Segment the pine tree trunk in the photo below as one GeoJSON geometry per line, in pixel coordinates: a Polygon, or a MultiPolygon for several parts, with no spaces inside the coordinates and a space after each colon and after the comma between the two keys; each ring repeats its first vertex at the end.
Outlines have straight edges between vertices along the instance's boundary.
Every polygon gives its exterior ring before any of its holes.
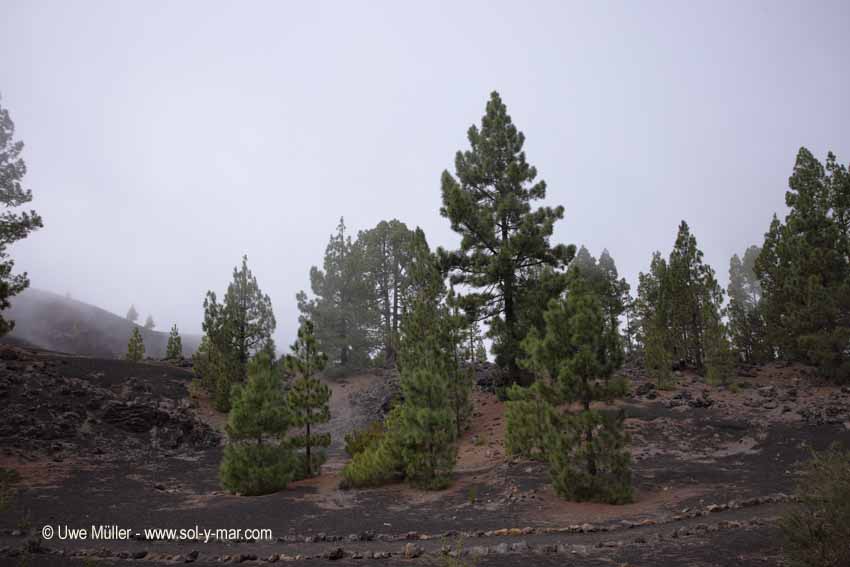
{"type": "MultiPolygon", "coordinates": [[[[592,422],[589,422],[585,433],[587,448],[587,466],[588,474],[592,476],[596,476],[597,470],[595,456],[593,449],[593,426],[592,422]]],[[[585,399],[584,404],[585,411],[589,416],[590,408],[590,399],[585,399]]]]}
{"type": "Polygon", "coordinates": [[[587,459],[588,473],[592,476],[596,476],[597,472],[595,457],[592,446],[593,438],[592,425],[589,425],[586,432],[587,454],[587,459]]]}
{"type": "Polygon", "coordinates": [[[311,444],[310,433],[310,426],[309,421],[306,425],[305,446],[306,467],[307,471],[307,476],[312,476],[311,444]]]}
{"type": "Polygon", "coordinates": [[[514,308],[514,289],[513,274],[510,274],[505,281],[503,295],[504,293],[505,321],[505,330],[510,350],[506,362],[509,375],[509,384],[515,383],[518,370],[514,348],[516,318],[514,308]]]}

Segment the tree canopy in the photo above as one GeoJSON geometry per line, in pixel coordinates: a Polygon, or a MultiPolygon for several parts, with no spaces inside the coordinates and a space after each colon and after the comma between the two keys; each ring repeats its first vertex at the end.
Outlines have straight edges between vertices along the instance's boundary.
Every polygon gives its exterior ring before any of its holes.
{"type": "Polygon", "coordinates": [[[441,181],[442,199],[441,215],[449,219],[452,229],[461,236],[460,249],[453,251],[440,250],[441,262],[450,274],[451,282],[472,289],[464,298],[469,309],[490,322],[490,335],[493,339],[497,362],[515,374],[521,336],[517,304],[528,283],[527,275],[544,266],[561,267],[574,256],[574,246],[550,245],[555,222],[563,218],[564,209],[560,206],[532,208],[532,203],[546,198],[546,182],[537,179],[537,169],[528,163],[523,149],[525,138],[513,123],[499,94],[492,92],[479,128],[473,124],[467,132],[470,150],[457,152],[455,159],[455,176],[444,170],[441,181]]]}

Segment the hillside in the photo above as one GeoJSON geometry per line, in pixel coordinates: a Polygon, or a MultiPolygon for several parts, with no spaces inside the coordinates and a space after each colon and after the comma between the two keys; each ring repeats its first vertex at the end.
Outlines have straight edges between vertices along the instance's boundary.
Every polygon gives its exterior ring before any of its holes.
{"type": "MultiPolygon", "coordinates": [[[[67,353],[104,357],[122,356],[127,350],[127,344],[135,324],[122,317],[93,305],[39,289],[28,289],[11,300],[11,307],[4,312],[4,317],[15,320],[15,330],[2,341],[15,344],[23,343],[50,350],[67,353]]],[[[141,328],[147,356],[161,359],[165,355],[168,333],[141,328]]],[[[200,342],[200,335],[182,334],[184,357],[195,351],[200,342]]]]}

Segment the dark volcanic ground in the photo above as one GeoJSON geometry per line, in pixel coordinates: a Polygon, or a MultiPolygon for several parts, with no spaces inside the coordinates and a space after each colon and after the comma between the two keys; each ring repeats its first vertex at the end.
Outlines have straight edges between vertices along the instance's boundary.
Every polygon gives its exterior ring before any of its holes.
{"type": "Polygon", "coordinates": [[[820,384],[806,368],[773,366],[749,372],[738,392],[707,386],[695,375],[680,375],[675,389],[657,393],[632,372],[634,396],[622,403],[631,435],[636,502],[623,506],[569,503],[554,496],[541,464],[505,459],[501,443],[504,427],[501,404],[491,394],[477,393],[474,424],[461,443],[455,483],[446,491],[431,494],[400,486],[358,491],[338,490],[338,471],[344,461],[340,440],[347,423],[363,423],[377,408],[360,406],[381,400],[368,394],[387,376],[370,374],[333,383],[331,432],[337,437],[322,477],[294,484],[287,492],[251,498],[222,494],[217,479],[221,418],[187,395],[191,372],[158,363],[139,364],[7,349],[0,352],[0,467],[17,470],[22,478],[7,494],[8,508],[0,514],[0,565],[134,565],[308,560],[312,564],[560,565],[771,565],[780,563],[781,535],[774,521],[790,504],[797,464],[835,440],[850,447],[850,391],[820,384]],[[146,528],[270,528],[272,541],[217,541],[75,540],[43,539],[42,526],[84,528],[112,523],[138,534],[146,528]]]}

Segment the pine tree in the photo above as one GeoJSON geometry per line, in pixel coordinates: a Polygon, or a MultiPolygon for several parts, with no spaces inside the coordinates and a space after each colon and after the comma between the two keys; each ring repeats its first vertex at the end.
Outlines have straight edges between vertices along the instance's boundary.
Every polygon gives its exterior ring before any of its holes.
{"type": "Polygon", "coordinates": [[[461,363],[464,359],[464,348],[470,327],[468,316],[462,314],[456,302],[453,289],[447,297],[447,304],[442,311],[442,336],[443,342],[442,353],[447,356],[445,365],[448,373],[449,385],[449,404],[454,414],[456,438],[460,437],[472,409],[471,394],[475,370],[473,366],[469,364],[462,368],[461,363]]]}
{"type": "Polygon", "coordinates": [[[298,337],[291,347],[292,353],[285,358],[285,367],[297,377],[288,393],[288,402],[295,426],[304,428],[304,434],[293,439],[296,446],[303,447],[305,451],[304,466],[304,473],[308,478],[319,472],[313,452],[314,447],[326,447],[330,445],[331,438],[329,433],[317,434],[311,429],[315,426],[330,421],[329,400],[332,392],[326,385],[313,377],[315,373],[324,369],[327,361],[326,355],[319,351],[312,322],[305,319],[298,330],[298,337]]]}
{"type": "Polygon", "coordinates": [[[245,380],[248,361],[253,355],[264,352],[274,359],[274,343],[272,338],[276,325],[270,298],[260,290],[256,278],[247,267],[247,256],[243,256],[241,269],[233,269],[233,281],[229,284],[223,302],[219,303],[214,292],[208,291],[204,303],[204,316],[203,329],[211,345],[215,350],[215,356],[220,356],[222,360],[215,367],[221,374],[217,377],[216,386],[221,403],[220,408],[225,409],[228,404],[230,385],[245,380]]]}
{"type": "Polygon", "coordinates": [[[832,153],[828,154],[825,168],[806,148],[800,148],[785,197],[790,210],[783,223],[775,215],[754,269],[763,289],[765,321],[771,345],[785,358],[816,365],[825,376],[841,381],[850,379],[850,220],[850,176],[845,165],[839,164],[832,153]]]}
{"type": "Polygon", "coordinates": [[[455,415],[451,406],[453,382],[460,377],[456,356],[457,345],[454,341],[454,323],[441,299],[444,292],[442,278],[433,259],[420,254],[420,260],[413,271],[419,289],[410,310],[402,320],[399,359],[400,380],[404,401],[399,410],[397,435],[406,479],[415,485],[430,489],[439,489],[448,485],[456,456],[455,440],[458,428],[455,415]]]}
{"type": "Polygon", "coordinates": [[[611,503],[621,503],[631,499],[630,458],[625,446],[627,438],[623,430],[623,414],[613,415],[590,408],[593,401],[610,401],[625,394],[625,382],[610,379],[622,360],[618,353],[619,346],[606,328],[605,311],[597,296],[578,279],[572,286],[565,302],[552,302],[547,313],[546,336],[541,339],[531,336],[526,345],[532,360],[539,365],[551,367],[550,373],[557,369],[559,393],[563,401],[569,404],[578,403],[582,410],[561,415],[548,443],[550,471],[556,492],[566,498],[580,500],[600,500],[611,503]],[[556,343],[564,339],[566,345],[556,343]]]}
{"type": "Polygon", "coordinates": [[[466,296],[466,302],[490,322],[490,335],[493,339],[497,363],[515,377],[520,341],[523,337],[519,325],[518,303],[526,285],[526,277],[531,271],[544,265],[561,267],[573,257],[575,247],[559,245],[552,247],[549,242],[555,222],[563,217],[563,207],[542,207],[532,210],[531,202],[546,198],[546,185],[544,181],[535,181],[538,171],[527,163],[523,148],[525,137],[513,124],[498,93],[492,92],[480,129],[473,125],[468,131],[470,150],[456,153],[455,163],[456,177],[445,171],[442,176],[442,200],[441,215],[450,220],[452,229],[462,235],[460,249],[453,252],[441,251],[441,261],[451,274],[451,281],[478,290],[466,296]]]}
{"type": "Polygon", "coordinates": [[[625,322],[623,332],[623,336],[625,340],[625,347],[627,355],[631,356],[634,352],[636,348],[637,332],[637,328],[636,324],[637,320],[636,299],[629,291],[626,291],[624,299],[624,312],[625,322]]]}
{"type": "Polygon", "coordinates": [[[604,286],[599,295],[607,319],[606,324],[607,328],[615,333],[619,334],[620,317],[626,312],[630,296],[630,286],[626,279],[619,277],[615,261],[607,249],[603,249],[599,258],[598,267],[601,273],[604,286]]]}
{"type": "Polygon", "coordinates": [[[152,330],[155,328],[155,324],[154,320],[150,314],[149,314],[146,319],[144,324],[144,328],[148,330],[152,330]]]}
{"type": "Polygon", "coordinates": [[[730,260],[728,292],[729,300],[728,312],[729,324],[729,331],[733,348],[742,360],[749,363],[761,363],[771,358],[770,350],[766,342],[765,327],[762,311],[761,285],[755,274],[755,262],[762,251],[759,246],[750,246],[745,252],[743,260],[735,253],[730,260]]]}
{"type": "Polygon", "coordinates": [[[399,221],[394,219],[390,221],[381,221],[375,228],[358,233],[357,246],[362,246],[365,257],[366,272],[364,276],[373,288],[373,300],[380,317],[380,332],[385,364],[394,365],[398,343],[399,326],[402,314],[410,300],[410,277],[408,272],[411,259],[412,244],[415,232],[399,221]]]}
{"type": "Polygon", "coordinates": [[[182,358],[182,340],[179,334],[178,329],[176,324],[174,324],[169,335],[166,350],[166,359],[174,360],[182,358]]]}
{"type": "MultiPolygon", "coordinates": [[[[0,313],[10,306],[9,299],[28,287],[29,280],[26,272],[13,275],[14,261],[8,256],[7,247],[17,241],[25,238],[33,231],[43,226],[41,217],[34,211],[18,213],[7,211],[0,215],[0,313]]],[[[0,105],[0,204],[8,208],[18,207],[32,201],[31,190],[22,188],[22,180],[26,173],[26,166],[20,155],[24,146],[23,142],[14,141],[14,124],[7,110],[0,105]]],[[[0,336],[7,334],[14,328],[14,321],[7,320],[0,315],[0,336]]]]}
{"type": "Polygon", "coordinates": [[[315,332],[321,349],[328,354],[331,363],[336,366],[351,367],[367,364],[371,353],[378,341],[374,329],[379,326],[379,314],[374,305],[374,288],[366,277],[367,262],[362,243],[354,243],[346,233],[345,219],[340,219],[336,234],[331,236],[324,258],[323,271],[313,266],[310,271],[311,288],[314,298],[309,300],[304,291],[297,293],[297,300],[302,319],[310,319],[315,326],[315,332]]]}
{"type": "Polygon", "coordinates": [[[657,322],[653,322],[645,329],[644,342],[644,362],[645,368],[650,377],[654,380],[656,386],[660,389],[665,389],[670,388],[672,361],[669,350],[666,346],[665,341],[667,333],[666,329],[660,328],[657,322]]]}
{"type": "Polygon", "coordinates": [[[145,352],[144,342],[139,327],[134,327],[128,343],[128,349],[126,357],[128,361],[137,362],[143,360],[145,352]]]}
{"type": "Polygon", "coordinates": [[[626,309],[626,303],[628,299],[630,287],[624,278],[619,278],[615,262],[608,251],[604,249],[598,262],[583,245],[569,266],[568,278],[580,277],[589,291],[595,294],[602,306],[605,316],[606,333],[610,334],[612,339],[619,336],[620,318],[626,309]]]}
{"type": "Polygon", "coordinates": [[[707,382],[727,386],[731,383],[735,376],[735,357],[726,327],[721,320],[710,320],[707,325],[705,336],[706,376],[707,382]]]}
{"type": "Polygon", "coordinates": [[[126,317],[127,321],[135,322],[139,319],[139,315],[137,311],[132,303],[127,312],[126,317]]]}
{"type": "Polygon", "coordinates": [[[225,357],[205,333],[197,350],[193,355],[193,371],[199,377],[202,387],[210,394],[213,404],[218,411],[227,412],[230,408],[230,396],[233,377],[239,375],[238,363],[231,357],[225,357]]]}
{"type": "Polygon", "coordinates": [[[671,305],[670,314],[670,327],[672,334],[672,349],[674,360],[703,371],[705,354],[704,335],[708,319],[719,318],[723,293],[715,278],[713,269],[703,262],[703,253],[698,247],[696,238],[692,235],[686,221],[681,221],[675,244],[669,258],[667,270],[671,305]]]}
{"type": "Polygon", "coordinates": [[[285,437],[290,425],[291,418],[281,385],[267,353],[260,353],[249,363],[247,383],[233,386],[231,408],[226,428],[229,442],[225,449],[220,469],[220,478],[223,486],[226,490],[247,495],[267,494],[284,489],[295,473],[297,465],[291,448],[285,437]]]}
{"type": "MultiPolygon", "coordinates": [[[[669,373],[666,367],[669,360],[678,365],[687,365],[699,371],[706,371],[707,334],[711,325],[719,324],[723,314],[723,293],[710,266],[703,262],[703,255],[686,222],[681,221],[675,244],[667,262],[658,251],[653,254],[649,272],[639,274],[638,297],[635,302],[634,310],[638,325],[638,342],[643,345],[647,369],[659,385],[666,383],[669,373]]],[[[720,364],[717,353],[725,351],[720,337],[725,331],[713,335],[713,362],[720,364]]]]}
{"type": "MultiPolygon", "coordinates": [[[[546,461],[549,457],[549,444],[558,420],[556,408],[560,400],[551,378],[544,375],[530,386],[525,388],[514,383],[508,391],[508,401],[505,412],[506,426],[505,448],[508,454],[546,461]]],[[[533,339],[526,339],[523,344],[529,346],[529,340],[536,340],[536,330],[533,339]]]]}

